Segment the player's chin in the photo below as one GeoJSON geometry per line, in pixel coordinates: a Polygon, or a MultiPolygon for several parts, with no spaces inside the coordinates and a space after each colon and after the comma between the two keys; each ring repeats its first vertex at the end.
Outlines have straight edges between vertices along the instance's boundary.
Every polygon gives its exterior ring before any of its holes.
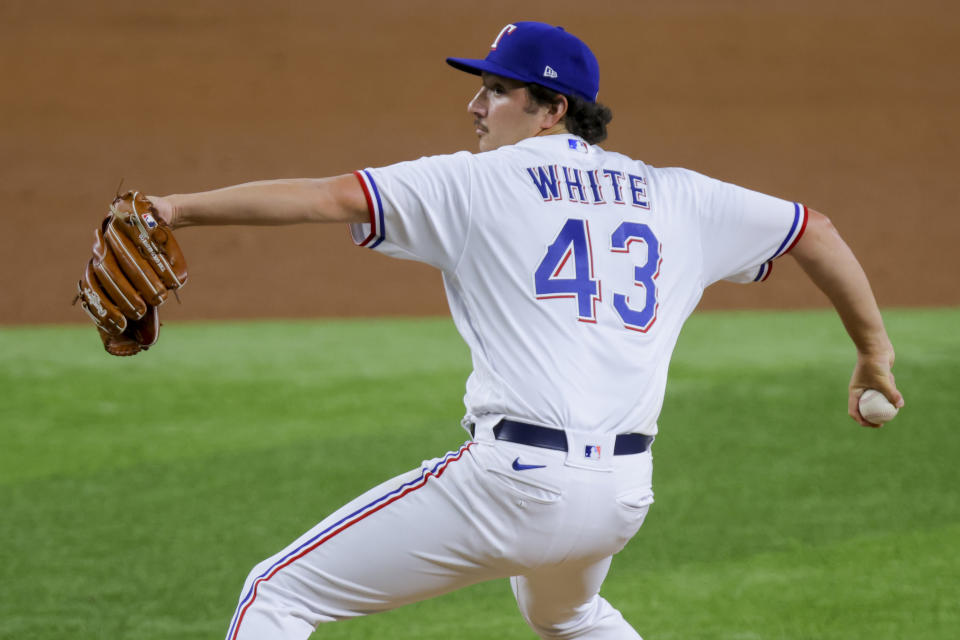
{"type": "Polygon", "coordinates": [[[492,151],[511,143],[503,141],[502,139],[491,138],[488,132],[478,140],[478,147],[481,152],[492,151]]]}

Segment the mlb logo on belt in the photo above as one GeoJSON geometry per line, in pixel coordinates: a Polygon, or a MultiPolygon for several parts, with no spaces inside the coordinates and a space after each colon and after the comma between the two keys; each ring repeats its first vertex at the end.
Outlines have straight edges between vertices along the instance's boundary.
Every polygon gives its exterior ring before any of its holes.
{"type": "Polygon", "coordinates": [[[586,445],[585,450],[584,457],[592,459],[599,459],[601,456],[601,447],[598,445],[586,445]]]}

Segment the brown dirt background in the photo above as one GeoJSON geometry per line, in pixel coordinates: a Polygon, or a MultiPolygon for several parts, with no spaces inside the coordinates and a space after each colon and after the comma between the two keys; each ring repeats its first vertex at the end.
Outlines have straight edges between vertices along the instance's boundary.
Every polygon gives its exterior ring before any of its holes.
{"type": "MultiPolygon", "coordinates": [[[[477,81],[444,65],[445,55],[482,56],[501,26],[513,20],[536,19],[562,25],[592,44],[602,66],[601,99],[615,110],[610,139],[603,145],[660,166],[678,165],[810,205],[830,216],[862,260],[882,306],[960,305],[958,156],[960,145],[960,4],[951,0],[790,2],[770,0],[572,1],[459,3],[430,0],[326,2],[51,0],[5,0],[0,6],[0,205],[5,226],[0,236],[0,324],[84,322],[83,313],[69,305],[96,226],[119,181],[153,194],[202,190],[256,179],[332,175],[420,156],[476,148],[465,106],[477,81]]],[[[165,305],[166,319],[446,314],[439,274],[424,266],[387,259],[353,247],[345,228],[303,227],[188,229],[179,235],[192,270],[182,305],[165,305]]],[[[795,308],[825,306],[825,299],[787,258],[763,286],[717,285],[706,294],[703,308],[795,308]]]]}

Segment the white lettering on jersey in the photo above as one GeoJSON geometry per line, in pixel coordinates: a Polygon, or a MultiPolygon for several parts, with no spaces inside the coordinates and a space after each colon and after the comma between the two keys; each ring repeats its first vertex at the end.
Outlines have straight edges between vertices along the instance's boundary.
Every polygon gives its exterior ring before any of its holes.
{"type": "Polygon", "coordinates": [[[593,197],[593,204],[604,204],[606,203],[603,197],[602,188],[599,177],[599,170],[593,170],[588,173],[588,177],[593,197]]]}
{"type": "Polygon", "coordinates": [[[526,171],[544,202],[559,201],[564,199],[561,193],[561,181],[569,201],[584,204],[605,204],[602,181],[605,180],[613,190],[614,204],[625,205],[623,182],[627,180],[630,196],[630,204],[635,207],[650,210],[650,203],[647,194],[647,183],[644,177],[610,169],[600,169],[584,172],[577,168],[554,165],[527,167],[526,171]],[[563,179],[559,178],[562,172],[563,179]]]}
{"type": "Polygon", "coordinates": [[[581,171],[578,169],[571,169],[567,167],[563,167],[564,176],[569,200],[573,202],[587,203],[586,195],[584,189],[581,171]],[[575,197],[574,193],[575,189],[578,197],[575,197]],[[572,173],[574,177],[571,176],[571,171],[572,173]]]}
{"type": "Polygon", "coordinates": [[[624,175],[622,172],[608,169],[602,169],[604,176],[610,178],[614,196],[614,203],[619,204],[625,204],[622,195],[622,182],[624,175]]]}
{"type": "Polygon", "coordinates": [[[537,174],[534,173],[534,168],[527,168],[526,170],[540,193],[544,201],[548,202],[561,199],[558,182],[559,180],[556,165],[536,167],[537,174]]]}
{"type": "Polygon", "coordinates": [[[646,197],[646,182],[643,177],[630,174],[629,176],[632,199],[632,206],[649,209],[649,203],[646,197]]]}

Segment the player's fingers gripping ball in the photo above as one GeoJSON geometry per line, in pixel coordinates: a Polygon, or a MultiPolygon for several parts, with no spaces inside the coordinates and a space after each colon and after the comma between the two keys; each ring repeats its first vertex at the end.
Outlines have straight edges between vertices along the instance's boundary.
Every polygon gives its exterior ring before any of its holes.
{"type": "Polygon", "coordinates": [[[139,192],[129,191],[113,200],[106,217],[95,231],[92,257],[85,267],[78,284],[77,300],[96,326],[107,351],[116,356],[133,355],[153,345],[158,337],[160,322],[157,308],[173,293],[185,284],[188,276],[186,261],[170,227],[161,221],[149,200],[139,192]]]}
{"type": "Polygon", "coordinates": [[[872,424],[881,425],[892,420],[898,413],[898,408],[888,401],[886,397],[879,391],[874,389],[866,389],[860,397],[858,403],[858,407],[862,417],[872,424]]]}

